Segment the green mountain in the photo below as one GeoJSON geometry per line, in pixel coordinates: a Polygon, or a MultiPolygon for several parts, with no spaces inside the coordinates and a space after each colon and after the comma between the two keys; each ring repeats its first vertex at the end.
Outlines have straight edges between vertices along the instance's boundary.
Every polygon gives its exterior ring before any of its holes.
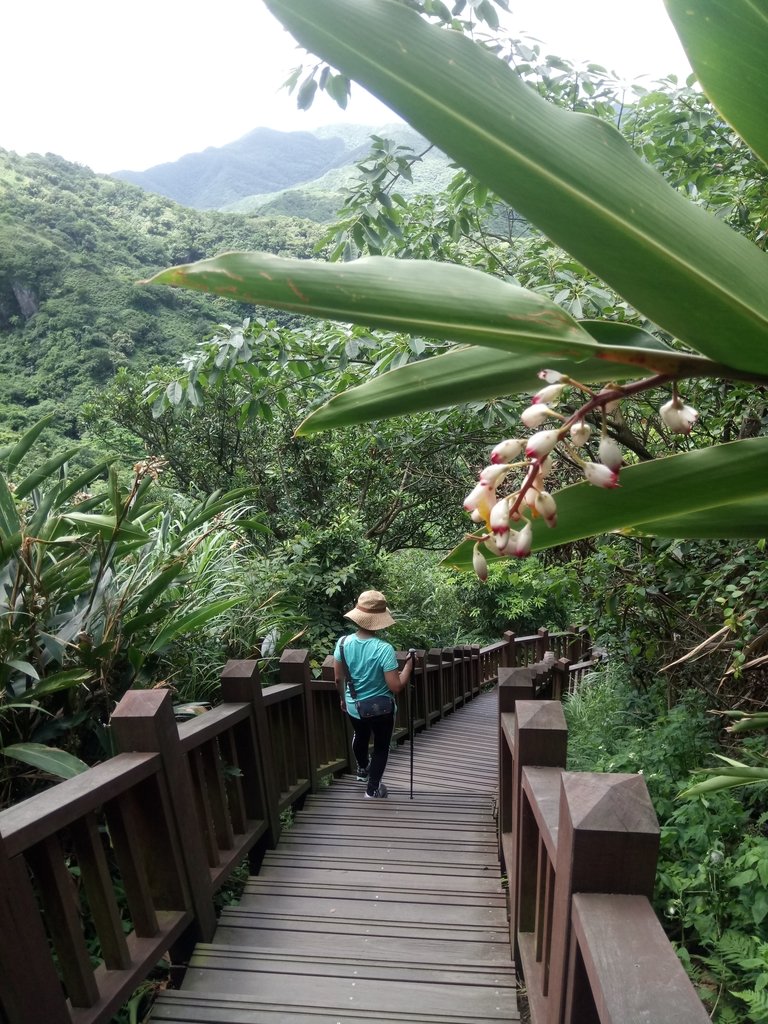
{"type": "Polygon", "coordinates": [[[4,371],[0,379],[0,445],[9,432],[29,425],[47,412],[56,411],[59,433],[77,435],[77,412],[84,399],[126,364],[146,368],[154,363],[175,361],[183,352],[192,350],[220,321],[237,322],[253,309],[191,292],[137,286],[136,281],[167,265],[192,261],[233,248],[256,249],[309,257],[319,234],[318,226],[295,219],[260,217],[196,211],[52,155],[22,157],[0,149],[0,358],[4,371]]]}
{"type": "Polygon", "coordinates": [[[335,134],[322,136],[308,132],[283,132],[265,128],[258,128],[240,139],[221,147],[210,147],[199,153],[188,154],[174,162],[158,165],[142,172],[118,171],[113,176],[197,209],[219,209],[255,193],[274,192],[319,177],[330,169],[349,162],[351,149],[347,140],[335,134]]]}
{"type": "Polygon", "coordinates": [[[343,201],[344,191],[350,187],[356,175],[355,163],[367,156],[371,134],[384,135],[400,145],[411,147],[415,153],[428,152],[414,168],[414,182],[400,181],[397,190],[404,195],[436,191],[446,186],[453,173],[447,158],[406,125],[399,123],[377,128],[358,125],[333,125],[310,132],[282,132],[259,128],[237,141],[218,148],[211,148],[141,172],[119,171],[113,176],[197,209],[217,209],[230,212],[281,215],[304,218],[323,223],[333,220],[343,201]]]}

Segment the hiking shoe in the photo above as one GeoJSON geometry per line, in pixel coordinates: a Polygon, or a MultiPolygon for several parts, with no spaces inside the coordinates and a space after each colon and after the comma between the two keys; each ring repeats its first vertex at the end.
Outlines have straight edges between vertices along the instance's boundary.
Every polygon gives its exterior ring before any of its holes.
{"type": "Polygon", "coordinates": [[[356,777],[357,781],[367,781],[369,774],[368,767],[362,768],[364,767],[357,766],[356,773],[356,777]]]}
{"type": "Polygon", "coordinates": [[[387,789],[383,783],[380,783],[377,789],[372,793],[365,792],[365,798],[370,799],[382,799],[387,798],[388,794],[387,789]]]}

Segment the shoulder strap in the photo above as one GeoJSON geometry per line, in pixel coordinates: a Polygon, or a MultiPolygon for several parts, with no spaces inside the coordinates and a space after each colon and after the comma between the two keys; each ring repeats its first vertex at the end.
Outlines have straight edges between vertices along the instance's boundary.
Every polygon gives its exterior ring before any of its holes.
{"type": "Polygon", "coordinates": [[[344,653],[344,645],[347,638],[346,635],[341,637],[339,643],[341,659],[344,669],[347,685],[349,689],[350,695],[353,701],[357,699],[354,685],[344,653]]]}

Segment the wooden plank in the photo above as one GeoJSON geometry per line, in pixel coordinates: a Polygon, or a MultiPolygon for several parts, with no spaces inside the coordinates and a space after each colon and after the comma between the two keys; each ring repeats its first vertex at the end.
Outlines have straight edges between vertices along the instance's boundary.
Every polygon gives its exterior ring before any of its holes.
{"type": "MultiPolygon", "coordinates": [[[[402,902],[392,901],[376,896],[372,898],[364,891],[354,896],[343,898],[316,898],[312,904],[313,912],[319,919],[345,917],[366,921],[373,924],[391,922],[439,925],[454,925],[504,928],[506,924],[506,912],[503,906],[468,906],[461,904],[429,903],[415,902],[413,898],[402,902]]],[[[290,916],[301,913],[307,901],[299,897],[280,895],[267,896],[244,893],[236,910],[246,913],[253,911],[258,913],[290,916]]]]}
{"type": "Polygon", "coordinates": [[[187,752],[212,740],[218,736],[234,727],[237,723],[250,717],[251,709],[247,702],[221,704],[193,718],[178,724],[178,735],[183,750],[187,752]]]}
{"type": "Polygon", "coordinates": [[[456,650],[452,663],[451,703],[466,703],[466,710],[439,721],[417,739],[414,762],[414,798],[409,800],[410,749],[407,743],[391,752],[384,778],[391,795],[387,801],[365,801],[364,787],[349,775],[308,797],[294,824],[281,835],[279,847],[265,854],[261,874],[248,880],[240,906],[224,908],[213,943],[197,946],[181,992],[161,995],[152,1020],[222,1024],[279,1024],[404,1021],[427,1024],[480,1024],[519,1020],[510,952],[505,893],[501,886],[495,822],[497,712],[495,694],[479,693],[469,700],[473,666],[469,653],[456,650]]]}
{"type": "Polygon", "coordinates": [[[581,953],[600,1021],[604,1024],[622,1024],[627,1021],[673,1021],[677,1024],[707,1024],[709,1017],[647,899],[643,896],[590,894],[576,894],[573,898],[573,933],[581,953]],[[617,951],[624,962],[632,965],[632,971],[616,971],[617,951]]]}
{"type": "MultiPolygon", "coordinates": [[[[327,978],[314,973],[307,976],[291,976],[289,1001],[305,1006],[333,1009],[341,1005],[373,1011],[385,1005],[390,1011],[408,1012],[414,1005],[414,985],[410,982],[389,978],[382,980],[343,976],[327,978]]],[[[441,985],[430,982],[420,982],[418,988],[418,1002],[428,1005],[431,1010],[457,1021],[466,1021],[470,1014],[487,1022],[512,1020],[511,1008],[516,1009],[514,993],[502,986],[488,988],[478,985],[451,983],[441,985]]],[[[281,973],[217,970],[215,979],[210,977],[213,972],[190,969],[185,979],[185,991],[207,991],[213,983],[217,990],[231,994],[256,996],[259,1001],[286,1002],[286,978],[281,973]]]]}
{"type": "Polygon", "coordinates": [[[270,972],[281,973],[287,976],[318,973],[328,977],[343,976],[377,979],[386,979],[396,975],[399,980],[453,982],[512,988],[515,983],[515,972],[512,964],[484,963],[457,960],[448,965],[443,962],[421,961],[414,962],[405,958],[373,961],[362,956],[346,955],[333,951],[320,955],[281,951],[278,955],[273,950],[200,943],[190,961],[190,967],[199,970],[233,969],[258,971],[267,968],[270,972]]]}
{"type": "MultiPolygon", "coordinates": [[[[294,1006],[288,1007],[282,999],[275,1003],[259,1002],[240,996],[225,994],[210,995],[202,993],[165,991],[160,995],[151,1019],[176,1024],[217,1024],[222,1021],[231,1024],[332,1024],[367,1024],[381,1022],[406,1022],[410,1024],[455,1024],[456,1017],[431,1012],[427,1009],[412,1008],[404,1013],[381,1007],[373,1011],[358,1007],[335,1007],[331,1010],[314,1007],[294,1006]]],[[[467,1024],[483,1024],[485,1019],[470,1012],[464,1019],[467,1024]]],[[[520,1020],[519,1013],[511,1012],[510,1020],[520,1020]]]]}

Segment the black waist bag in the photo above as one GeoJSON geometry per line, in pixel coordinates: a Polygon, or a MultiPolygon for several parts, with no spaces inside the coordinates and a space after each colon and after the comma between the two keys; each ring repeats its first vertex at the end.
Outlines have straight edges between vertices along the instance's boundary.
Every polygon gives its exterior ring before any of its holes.
{"type": "Polygon", "coordinates": [[[392,698],[386,695],[375,696],[359,700],[355,700],[355,695],[350,688],[351,694],[355,703],[355,707],[359,718],[363,719],[392,714],[393,713],[394,705],[392,698]]]}
{"type": "Polygon", "coordinates": [[[346,638],[342,637],[340,641],[340,650],[342,663],[344,667],[348,688],[356,709],[357,715],[360,719],[364,719],[388,715],[394,713],[394,702],[392,697],[388,694],[359,699],[357,697],[353,681],[351,677],[344,653],[344,643],[346,638]]]}

